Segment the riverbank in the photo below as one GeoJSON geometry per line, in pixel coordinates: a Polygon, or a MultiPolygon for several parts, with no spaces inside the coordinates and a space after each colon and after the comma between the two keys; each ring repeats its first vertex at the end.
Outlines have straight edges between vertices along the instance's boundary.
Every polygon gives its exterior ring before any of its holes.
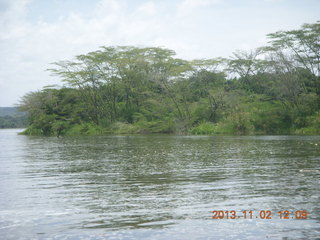
{"type": "Polygon", "coordinates": [[[305,128],[276,129],[269,131],[256,130],[253,125],[249,126],[238,125],[227,121],[216,123],[204,122],[200,123],[195,126],[188,126],[188,124],[184,122],[166,122],[161,121],[157,122],[140,122],[133,124],[118,122],[114,123],[107,127],[103,127],[92,123],[75,124],[66,128],[54,129],[48,134],[43,134],[43,130],[35,127],[31,125],[19,134],[26,135],[30,135],[39,136],[43,135],[50,136],[95,136],[115,134],[121,135],[122,134],[164,134],[187,135],[320,135],[320,129],[313,126],[303,127],[305,128]]]}

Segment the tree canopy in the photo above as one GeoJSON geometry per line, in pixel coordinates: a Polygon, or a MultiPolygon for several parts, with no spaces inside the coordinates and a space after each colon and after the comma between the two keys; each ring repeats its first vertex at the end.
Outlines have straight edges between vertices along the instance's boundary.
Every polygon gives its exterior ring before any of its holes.
{"type": "Polygon", "coordinates": [[[237,51],[228,59],[221,58],[186,60],[177,58],[174,51],[166,48],[124,46],[102,47],[96,51],[77,56],[73,60],[56,62],[49,71],[63,79],[64,85],[47,87],[40,91],[28,93],[21,99],[20,109],[29,113],[29,126],[25,134],[58,135],[125,133],[230,134],[319,134],[320,124],[320,22],[304,24],[299,30],[281,31],[267,35],[268,45],[249,51],[237,51]]]}

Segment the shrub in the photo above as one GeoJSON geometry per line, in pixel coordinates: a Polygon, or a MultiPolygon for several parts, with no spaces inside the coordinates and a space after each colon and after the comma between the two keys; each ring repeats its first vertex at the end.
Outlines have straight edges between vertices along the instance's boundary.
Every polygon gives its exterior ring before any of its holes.
{"type": "Polygon", "coordinates": [[[99,135],[103,134],[103,128],[93,123],[84,123],[80,124],[77,124],[72,126],[72,127],[65,131],[65,135],[69,136],[86,135],[92,136],[95,135],[99,135]]]}
{"type": "Polygon", "coordinates": [[[207,122],[202,122],[197,126],[191,129],[190,132],[191,134],[200,135],[211,135],[215,133],[216,133],[216,127],[213,123],[207,122]]]}

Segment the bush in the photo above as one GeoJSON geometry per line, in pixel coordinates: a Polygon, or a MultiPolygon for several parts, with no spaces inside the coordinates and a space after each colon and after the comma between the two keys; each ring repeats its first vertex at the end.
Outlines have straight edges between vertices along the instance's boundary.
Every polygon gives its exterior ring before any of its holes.
{"type": "Polygon", "coordinates": [[[136,123],[135,125],[136,125],[138,129],[138,133],[174,133],[176,128],[175,123],[172,119],[168,118],[165,118],[165,120],[149,121],[141,121],[136,123]]]}
{"type": "Polygon", "coordinates": [[[137,133],[138,129],[137,127],[132,124],[120,122],[115,122],[106,129],[105,133],[112,134],[124,134],[133,133],[137,133]]]}
{"type": "Polygon", "coordinates": [[[217,127],[212,123],[208,122],[202,122],[197,126],[191,129],[190,132],[191,134],[200,135],[211,135],[216,133],[217,131],[216,132],[217,127]]]}
{"type": "Polygon", "coordinates": [[[84,123],[80,124],[77,124],[72,126],[72,127],[65,131],[65,135],[70,136],[87,135],[91,136],[96,135],[101,135],[104,133],[103,128],[93,123],[84,123]]]}
{"type": "Polygon", "coordinates": [[[30,125],[27,129],[20,133],[22,135],[38,136],[43,135],[43,133],[41,129],[37,128],[33,125],[30,125]]]}
{"type": "Polygon", "coordinates": [[[299,129],[297,129],[293,132],[296,134],[301,134],[305,135],[305,134],[309,135],[313,135],[320,134],[320,112],[318,112],[313,115],[306,118],[306,122],[307,126],[299,129]]]}

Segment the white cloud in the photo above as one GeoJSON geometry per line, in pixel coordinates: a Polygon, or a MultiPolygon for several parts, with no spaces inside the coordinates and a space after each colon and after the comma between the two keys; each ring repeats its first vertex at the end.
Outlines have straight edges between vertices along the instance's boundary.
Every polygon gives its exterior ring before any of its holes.
{"type": "MultiPolygon", "coordinates": [[[[285,12],[281,9],[247,9],[243,6],[240,10],[232,5],[225,9],[223,8],[229,1],[217,0],[193,0],[163,1],[145,0],[141,1],[119,0],[102,0],[95,3],[93,10],[85,12],[76,8],[69,12],[64,12],[55,19],[47,20],[38,16],[33,16],[32,21],[28,15],[29,6],[36,4],[37,0],[0,0],[0,52],[1,56],[0,73],[0,106],[10,106],[27,92],[39,89],[46,85],[60,82],[44,70],[50,67],[51,62],[66,59],[71,59],[76,55],[96,50],[103,45],[121,45],[162,46],[175,50],[181,58],[206,58],[230,55],[235,49],[248,48],[254,48],[262,42],[264,35],[280,28],[295,27],[305,22],[308,17],[313,19],[309,9],[308,14],[301,14],[285,12]],[[219,4],[219,8],[213,7],[219,4]]],[[[43,17],[52,9],[40,9],[43,17]]],[[[317,12],[313,15],[318,17],[317,12]]]]}
{"type": "Polygon", "coordinates": [[[100,1],[99,1],[95,8],[93,12],[93,16],[96,17],[103,17],[107,15],[114,15],[121,14],[124,8],[125,9],[127,7],[126,2],[121,0],[102,0],[100,1]]]}
{"type": "Polygon", "coordinates": [[[144,15],[153,16],[156,14],[156,9],[157,7],[155,3],[153,2],[147,2],[143,4],[137,8],[137,14],[139,14],[140,16],[140,14],[144,15]]]}
{"type": "Polygon", "coordinates": [[[184,0],[181,4],[178,9],[178,16],[183,17],[197,10],[197,8],[201,8],[210,6],[214,5],[219,4],[223,1],[221,0],[184,0]]]}
{"type": "Polygon", "coordinates": [[[28,1],[24,0],[16,0],[10,4],[1,20],[1,24],[3,27],[1,31],[1,43],[0,50],[4,59],[0,67],[0,106],[12,105],[13,100],[8,97],[7,92],[16,99],[29,91],[39,89],[46,85],[56,83],[57,79],[49,76],[50,74],[44,70],[50,67],[50,63],[56,61],[64,59],[71,59],[73,56],[95,50],[100,46],[105,45],[125,45],[152,44],[152,39],[154,35],[145,33],[151,32],[155,30],[161,32],[161,26],[154,21],[144,21],[156,13],[156,8],[155,4],[151,2],[143,4],[137,7],[131,12],[124,1],[106,0],[101,0],[90,17],[77,12],[72,12],[54,22],[47,22],[43,19],[31,24],[27,21],[26,12],[28,1]]]}
{"type": "Polygon", "coordinates": [[[1,2],[1,6],[2,8],[0,12],[0,27],[1,29],[0,40],[4,40],[13,38],[18,37],[23,37],[26,32],[27,29],[25,27],[26,23],[23,20],[26,14],[27,9],[27,5],[29,2],[29,0],[11,0],[13,1],[6,0],[2,0],[1,2]]]}

